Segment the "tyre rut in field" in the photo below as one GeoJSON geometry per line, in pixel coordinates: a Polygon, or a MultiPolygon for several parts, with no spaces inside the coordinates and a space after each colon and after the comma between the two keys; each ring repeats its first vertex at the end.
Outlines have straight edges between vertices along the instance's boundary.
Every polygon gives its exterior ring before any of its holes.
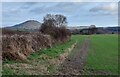
{"type": "Polygon", "coordinates": [[[73,52],[72,51],[71,55],[69,55],[67,59],[62,63],[58,69],[58,70],[57,74],[62,75],[78,75],[82,74],[83,70],[83,65],[84,67],[86,57],[88,52],[90,40],[89,37],[87,39],[86,37],[81,47],[79,45],[79,49],[77,49],[74,53],[74,49],[73,52]]]}

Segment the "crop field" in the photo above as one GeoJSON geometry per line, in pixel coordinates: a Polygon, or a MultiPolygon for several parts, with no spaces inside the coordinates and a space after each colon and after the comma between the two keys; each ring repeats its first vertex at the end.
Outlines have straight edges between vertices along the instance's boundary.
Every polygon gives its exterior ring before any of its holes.
{"type": "Polygon", "coordinates": [[[90,38],[91,40],[89,52],[87,58],[85,69],[88,70],[84,73],[91,74],[96,74],[94,73],[101,74],[101,73],[108,74],[118,74],[118,35],[94,35],[90,36],[90,38]]]}
{"type": "MultiPolygon", "coordinates": [[[[29,63],[17,63],[13,61],[7,61],[4,63],[3,64],[3,75],[41,75],[52,75],[59,74],[60,71],[63,75],[63,73],[67,72],[73,73],[73,69],[75,71],[77,71],[80,69],[81,72],[79,74],[88,75],[103,74],[110,74],[114,75],[118,74],[118,36],[116,35],[72,35],[70,41],[69,41],[65,43],[57,44],[55,45],[51,48],[44,49],[39,52],[39,51],[32,54],[28,57],[29,63]],[[73,48],[71,52],[65,51],[66,49],[71,47],[75,42],[76,44],[74,48],[73,48]],[[66,70],[58,71],[60,67],[66,70]],[[67,56],[68,56],[68,58],[64,58],[67,56]],[[63,61],[62,59],[67,59],[63,61]],[[74,68],[78,68],[77,70],[74,68]],[[72,70],[68,69],[71,68],[72,70]],[[63,67],[61,66],[64,65],[63,67]],[[72,67],[71,65],[72,63],[72,67]],[[85,59],[82,59],[83,58],[85,59]],[[66,62],[67,61],[69,62],[66,62]],[[80,66],[82,67],[79,67],[80,66]]],[[[78,74],[79,73],[77,72],[74,72],[74,74],[78,74]]],[[[68,74],[70,73],[66,73],[68,74]]]]}

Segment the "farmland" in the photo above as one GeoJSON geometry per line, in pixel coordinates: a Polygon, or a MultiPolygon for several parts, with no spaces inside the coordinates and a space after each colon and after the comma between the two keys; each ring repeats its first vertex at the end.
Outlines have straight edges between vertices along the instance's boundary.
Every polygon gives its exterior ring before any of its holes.
{"type": "Polygon", "coordinates": [[[91,74],[118,74],[118,36],[116,35],[92,35],[91,37],[91,41],[90,48],[87,59],[85,69],[88,70],[84,73],[91,74]]]}
{"type": "MultiPolygon", "coordinates": [[[[3,65],[3,74],[6,75],[12,75],[10,74],[17,75],[46,75],[50,74],[54,75],[55,74],[59,74],[59,72],[63,72],[61,73],[64,74],[63,70],[59,71],[57,71],[61,68],[61,64],[66,66],[62,68],[68,67],[66,70],[70,70],[69,68],[68,66],[70,65],[71,69],[76,71],[80,71],[80,73],[76,72],[78,73],[74,72],[73,74],[85,74],[89,75],[93,74],[118,74],[118,36],[116,35],[72,35],[70,40],[67,42],[59,44],[54,45],[52,48],[47,48],[40,51],[42,52],[36,52],[32,54],[28,57],[29,63],[17,63],[10,61],[5,62],[3,65]],[[74,46],[72,50],[73,51],[68,51],[67,49],[72,47],[73,44],[74,46]],[[64,64],[69,63],[68,65],[66,65],[64,64]],[[88,43],[86,42],[89,42],[89,45],[87,45],[88,43]],[[75,68],[81,68],[79,69],[75,70],[77,69],[75,68]],[[70,64],[73,64],[72,67],[70,64]],[[86,37],[88,41],[86,41],[86,37]],[[70,62],[65,62],[68,61],[70,62]],[[80,66],[81,64],[81,67],[78,66],[80,66]],[[9,72],[8,70],[9,68],[9,72]],[[84,43],[85,42],[87,43],[84,43]],[[87,56],[84,56],[85,55],[87,56]],[[83,58],[85,59],[82,59],[83,58]],[[82,61],[82,64],[81,63],[82,61]]],[[[68,71],[71,72],[73,71],[68,71]]]]}

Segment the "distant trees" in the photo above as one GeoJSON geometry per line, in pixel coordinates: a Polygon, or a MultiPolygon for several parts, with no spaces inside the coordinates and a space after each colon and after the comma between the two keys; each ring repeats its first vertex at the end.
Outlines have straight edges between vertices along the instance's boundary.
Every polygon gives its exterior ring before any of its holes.
{"type": "Polygon", "coordinates": [[[44,17],[43,22],[41,26],[40,31],[41,32],[45,34],[48,34],[55,38],[56,39],[61,39],[65,38],[69,35],[70,37],[70,30],[69,32],[66,28],[67,24],[67,18],[65,16],[61,15],[56,15],[48,14],[44,17]]]}

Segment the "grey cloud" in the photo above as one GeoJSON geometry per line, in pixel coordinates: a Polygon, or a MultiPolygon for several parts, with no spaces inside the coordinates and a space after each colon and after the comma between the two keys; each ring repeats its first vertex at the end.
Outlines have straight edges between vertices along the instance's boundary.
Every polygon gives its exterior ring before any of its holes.
{"type": "Polygon", "coordinates": [[[97,12],[101,10],[102,9],[100,9],[96,7],[92,8],[88,11],[93,12],[97,12]]]}
{"type": "Polygon", "coordinates": [[[34,5],[39,3],[37,2],[26,2],[23,4],[30,5],[34,5]]]}
{"type": "Polygon", "coordinates": [[[69,13],[70,14],[76,12],[77,12],[77,11],[80,7],[80,6],[84,5],[82,3],[78,3],[74,2],[75,3],[71,2],[59,2],[61,3],[57,3],[57,4],[52,6],[46,7],[46,5],[42,6],[43,7],[38,7],[34,8],[31,10],[29,11],[37,14],[43,13],[54,12],[64,13],[68,14],[69,13]]]}
{"type": "Polygon", "coordinates": [[[50,9],[48,9],[44,6],[40,6],[42,7],[37,7],[30,10],[29,12],[33,13],[38,14],[44,13],[49,10],[50,9]]]}
{"type": "Polygon", "coordinates": [[[99,5],[94,7],[89,10],[89,12],[99,12],[97,13],[103,14],[110,13],[107,15],[117,15],[118,6],[117,3],[108,3],[104,5],[99,5]]]}
{"type": "Polygon", "coordinates": [[[39,3],[37,2],[26,2],[22,4],[24,5],[20,7],[23,9],[28,9],[37,4],[39,3]]]}

